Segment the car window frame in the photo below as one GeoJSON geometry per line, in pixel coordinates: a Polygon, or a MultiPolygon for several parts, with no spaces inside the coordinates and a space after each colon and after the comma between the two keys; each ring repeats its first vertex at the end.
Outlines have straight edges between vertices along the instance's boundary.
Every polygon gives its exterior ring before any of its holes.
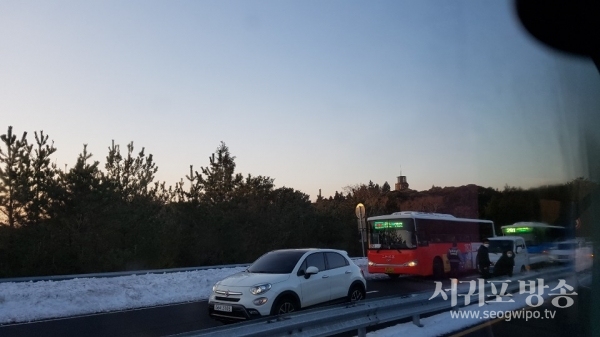
{"type": "Polygon", "coordinates": [[[349,262],[347,258],[341,254],[337,252],[332,252],[324,252],[324,254],[326,265],[326,270],[331,270],[335,269],[342,268],[349,266],[349,262]],[[344,265],[342,265],[335,267],[331,267],[329,261],[328,256],[329,254],[334,255],[341,257],[344,262],[344,265]]]}
{"type": "MultiPolygon", "coordinates": [[[[297,272],[297,276],[304,276],[307,268],[310,267],[307,262],[310,256],[317,254],[320,254],[323,258],[324,269],[319,269],[319,270],[317,274],[325,270],[327,270],[327,261],[324,252],[318,251],[320,252],[312,252],[305,256],[303,259],[297,272]]],[[[318,268],[320,267],[314,266],[318,268]]]]}

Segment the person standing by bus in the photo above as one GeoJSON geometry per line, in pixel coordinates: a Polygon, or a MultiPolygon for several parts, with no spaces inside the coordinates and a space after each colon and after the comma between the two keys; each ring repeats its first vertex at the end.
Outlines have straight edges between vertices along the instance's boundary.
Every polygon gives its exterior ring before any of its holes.
{"type": "Polygon", "coordinates": [[[457,278],[459,273],[460,268],[460,264],[462,260],[461,257],[461,253],[459,249],[458,250],[456,241],[454,241],[451,248],[450,247],[447,253],[447,257],[450,264],[451,269],[450,270],[450,277],[452,277],[457,278]]]}
{"type": "Polygon", "coordinates": [[[514,263],[514,255],[512,251],[508,250],[509,251],[504,251],[502,255],[499,260],[495,263],[494,268],[494,276],[503,276],[508,275],[506,276],[512,277],[513,273],[514,263]]]}
{"type": "Polygon", "coordinates": [[[479,247],[477,257],[477,263],[480,274],[485,279],[489,278],[490,274],[489,269],[491,265],[491,262],[489,258],[489,240],[484,239],[483,244],[479,247]]]}

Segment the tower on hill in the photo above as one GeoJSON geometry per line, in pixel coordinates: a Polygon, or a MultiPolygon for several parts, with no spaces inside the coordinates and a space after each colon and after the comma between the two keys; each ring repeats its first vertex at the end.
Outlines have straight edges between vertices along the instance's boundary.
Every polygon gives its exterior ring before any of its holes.
{"type": "Polygon", "coordinates": [[[407,177],[402,175],[401,175],[397,177],[397,182],[395,185],[395,189],[396,191],[405,190],[409,188],[409,184],[407,182],[407,177]]]}

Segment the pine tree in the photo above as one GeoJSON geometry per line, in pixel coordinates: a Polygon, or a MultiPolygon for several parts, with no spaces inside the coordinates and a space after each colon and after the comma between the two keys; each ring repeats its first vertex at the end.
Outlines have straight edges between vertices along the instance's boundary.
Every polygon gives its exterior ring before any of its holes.
{"type": "Polygon", "coordinates": [[[121,155],[119,145],[115,145],[113,140],[107,158],[107,162],[105,166],[107,173],[106,177],[116,192],[120,193],[124,199],[130,201],[137,197],[155,196],[159,185],[154,185],[154,188],[150,187],[158,169],[153,161],[152,153],[146,157],[144,147],[135,157],[133,141],[127,145],[127,154],[125,158],[121,155]]]}
{"type": "Polygon", "coordinates": [[[31,203],[27,206],[28,219],[30,224],[38,224],[40,220],[50,217],[49,211],[51,207],[52,203],[60,201],[60,192],[57,185],[56,177],[58,172],[55,165],[50,163],[50,157],[56,150],[53,143],[48,144],[48,140],[49,136],[45,135],[42,130],[40,133],[35,132],[36,146],[32,163],[33,177],[31,195],[31,203]]]}
{"type": "Polygon", "coordinates": [[[239,187],[243,180],[243,176],[239,173],[235,175],[235,157],[231,155],[228,148],[223,141],[214,153],[209,158],[211,164],[207,167],[201,167],[201,174],[196,172],[198,182],[204,192],[202,197],[204,201],[212,204],[216,204],[231,200],[235,190],[239,187]]]}
{"type": "Polygon", "coordinates": [[[388,182],[387,181],[382,185],[382,189],[381,189],[383,193],[385,193],[390,192],[391,188],[388,182]]]}
{"type": "Polygon", "coordinates": [[[32,171],[30,157],[32,145],[28,145],[26,131],[19,140],[12,132],[12,126],[9,126],[7,134],[0,136],[4,149],[0,146],[0,210],[3,215],[0,221],[5,222],[12,228],[21,226],[26,223],[27,214],[26,208],[30,198],[30,186],[32,171]]]}

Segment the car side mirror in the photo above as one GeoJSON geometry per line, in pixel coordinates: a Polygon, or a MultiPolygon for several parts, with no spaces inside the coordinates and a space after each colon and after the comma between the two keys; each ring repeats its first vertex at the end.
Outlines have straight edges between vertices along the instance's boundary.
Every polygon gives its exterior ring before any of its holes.
{"type": "Polygon", "coordinates": [[[304,275],[304,276],[307,280],[311,275],[316,274],[320,271],[319,270],[318,268],[314,266],[311,266],[307,268],[304,275]]]}
{"type": "Polygon", "coordinates": [[[521,252],[522,248],[521,247],[517,247],[516,252],[518,254],[521,252]]]}

